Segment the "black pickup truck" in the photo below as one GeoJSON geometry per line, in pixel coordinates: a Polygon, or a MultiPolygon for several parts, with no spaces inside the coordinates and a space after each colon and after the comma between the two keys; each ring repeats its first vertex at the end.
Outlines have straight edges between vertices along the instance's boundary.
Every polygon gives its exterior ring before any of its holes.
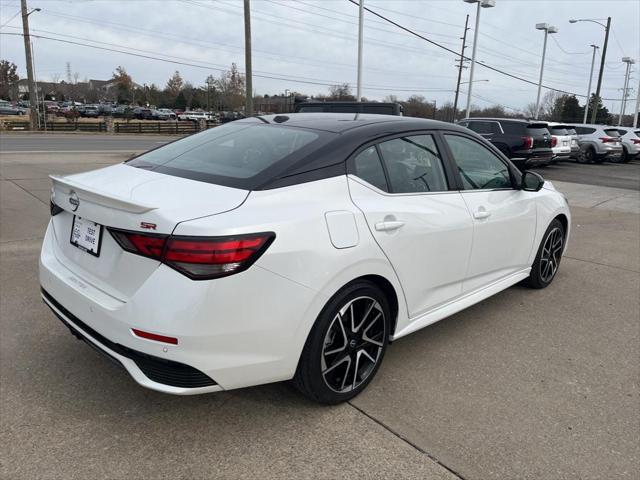
{"type": "Polygon", "coordinates": [[[491,142],[521,170],[537,166],[547,166],[553,158],[552,143],[552,137],[545,122],[530,121],[517,119],[483,118],[472,117],[461,120],[457,124],[468,128],[479,134],[491,142]]]}

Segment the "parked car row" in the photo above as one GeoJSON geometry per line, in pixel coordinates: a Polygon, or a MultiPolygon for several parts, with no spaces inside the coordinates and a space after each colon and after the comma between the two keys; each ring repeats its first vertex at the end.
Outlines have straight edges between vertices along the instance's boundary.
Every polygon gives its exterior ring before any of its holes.
{"type": "Polygon", "coordinates": [[[635,129],[602,125],[584,124],[569,124],[531,120],[495,118],[473,118],[465,118],[457,123],[481,135],[492,143],[517,166],[522,170],[532,167],[545,166],[551,163],[573,159],[580,163],[627,162],[640,155],[640,129],[635,129]]]}

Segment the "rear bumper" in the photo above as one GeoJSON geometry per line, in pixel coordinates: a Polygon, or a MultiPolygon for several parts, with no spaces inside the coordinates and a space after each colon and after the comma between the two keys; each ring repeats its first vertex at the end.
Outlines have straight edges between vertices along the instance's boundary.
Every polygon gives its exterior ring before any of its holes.
{"type": "Polygon", "coordinates": [[[160,264],[128,298],[120,300],[99,289],[56,257],[56,237],[51,224],[45,233],[40,260],[40,284],[45,292],[42,296],[44,301],[72,332],[122,365],[139,385],[162,392],[183,395],[205,393],[285,380],[293,377],[308,331],[326,300],[325,296],[256,265],[244,272],[216,280],[195,282],[167,267],[160,264]],[[178,345],[173,345],[138,337],[132,332],[133,328],[153,333],[178,338],[178,345]]]}
{"type": "Polygon", "coordinates": [[[190,394],[212,392],[222,390],[210,377],[194,368],[187,365],[142,353],[111,341],[94,330],[72,314],[46,291],[41,288],[41,295],[44,302],[71,332],[75,337],[86,342],[90,346],[127,370],[130,375],[140,384],[146,387],[168,393],[181,394],[190,394]]]}

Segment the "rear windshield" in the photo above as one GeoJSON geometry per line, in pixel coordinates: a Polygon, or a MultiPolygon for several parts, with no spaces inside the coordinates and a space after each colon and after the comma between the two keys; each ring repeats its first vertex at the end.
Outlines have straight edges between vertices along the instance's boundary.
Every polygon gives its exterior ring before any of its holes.
{"type": "Polygon", "coordinates": [[[634,132],[636,136],[640,137],[640,130],[638,130],[634,132]]]}
{"type": "Polygon", "coordinates": [[[577,135],[577,133],[575,129],[576,128],[567,128],[567,134],[570,135],[577,135]]]}
{"type": "Polygon", "coordinates": [[[618,137],[620,136],[620,132],[616,129],[606,129],[603,131],[607,134],[606,135],[613,137],[618,137]]]}
{"type": "Polygon", "coordinates": [[[254,179],[271,167],[293,157],[298,159],[327,141],[329,134],[299,128],[257,123],[251,122],[234,122],[193,135],[148,152],[129,161],[128,165],[186,178],[240,188],[255,188],[254,182],[247,182],[248,179],[254,179]]]}
{"type": "Polygon", "coordinates": [[[509,135],[524,135],[525,131],[525,123],[519,122],[502,122],[502,127],[505,133],[509,135]]]}
{"type": "Polygon", "coordinates": [[[569,135],[568,130],[563,127],[551,127],[551,133],[554,135],[561,135],[559,136],[569,135]]]}

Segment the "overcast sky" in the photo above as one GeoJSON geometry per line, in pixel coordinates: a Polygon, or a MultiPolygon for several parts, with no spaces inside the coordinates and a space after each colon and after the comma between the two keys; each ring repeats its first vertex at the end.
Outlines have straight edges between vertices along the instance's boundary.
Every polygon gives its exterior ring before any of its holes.
{"type": "MultiPolygon", "coordinates": [[[[243,0],[28,0],[29,8],[42,8],[30,16],[31,34],[67,40],[69,44],[42,38],[33,38],[37,79],[66,78],[66,62],[80,78],[109,79],[117,65],[123,65],[137,83],[163,86],[175,69],[195,85],[201,85],[209,74],[217,76],[234,61],[244,70],[243,0]],[[195,65],[191,66],[129,55],[125,52],[195,65]],[[118,52],[90,48],[90,44],[118,52]]],[[[570,17],[596,19],[604,23],[609,14],[613,21],[605,68],[602,96],[608,99],[621,98],[624,76],[623,55],[640,61],[640,0],[496,0],[496,8],[482,9],[477,60],[537,83],[544,35],[534,24],[545,21],[560,28],[558,33],[550,36],[543,84],[584,95],[586,91],[591,61],[591,44],[603,45],[605,29],[594,23],[569,24],[570,17]]],[[[311,94],[326,93],[330,84],[349,82],[355,91],[357,48],[357,6],[347,0],[252,0],[252,21],[254,89],[257,94],[275,94],[290,90],[311,94]]],[[[457,75],[454,55],[398,29],[371,14],[365,13],[363,94],[375,100],[392,93],[402,99],[416,93],[441,103],[452,101],[457,75]]],[[[466,14],[470,14],[469,26],[474,27],[476,7],[459,0],[365,0],[366,6],[436,42],[459,52],[466,14]]],[[[484,81],[473,84],[473,103],[479,106],[498,104],[517,110],[534,101],[537,87],[477,66],[475,78],[484,81]]],[[[21,77],[26,75],[22,37],[7,34],[22,32],[19,11],[19,0],[0,0],[0,57],[17,63],[21,77]]],[[[638,64],[632,76],[633,98],[638,91],[638,64]]],[[[618,113],[620,103],[609,99],[604,104],[618,113]]],[[[474,31],[468,31],[469,57],[474,31]]],[[[463,94],[459,103],[463,107],[467,97],[463,94]]],[[[597,56],[594,88],[599,64],[597,56]]],[[[463,81],[468,78],[468,68],[463,75],[463,81]]]]}

